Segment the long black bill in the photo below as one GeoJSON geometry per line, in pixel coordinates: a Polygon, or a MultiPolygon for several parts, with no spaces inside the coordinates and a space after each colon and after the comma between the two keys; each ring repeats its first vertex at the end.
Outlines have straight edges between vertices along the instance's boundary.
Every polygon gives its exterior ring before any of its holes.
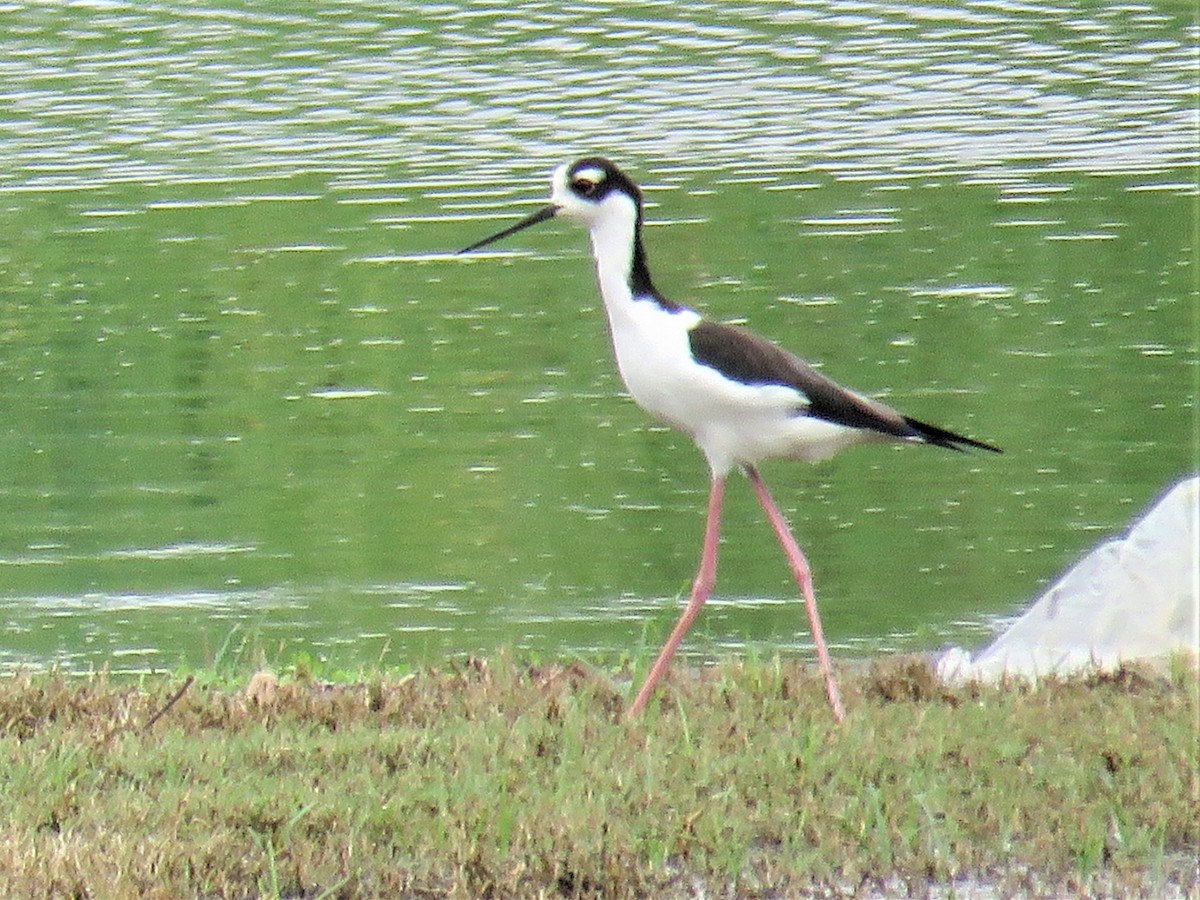
{"type": "Polygon", "coordinates": [[[557,205],[551,204],[534,213],[516,224],[458,251],[459,254],[470,252],[500,240],[522,230],[554,217],[559,210],[557,205]]]}

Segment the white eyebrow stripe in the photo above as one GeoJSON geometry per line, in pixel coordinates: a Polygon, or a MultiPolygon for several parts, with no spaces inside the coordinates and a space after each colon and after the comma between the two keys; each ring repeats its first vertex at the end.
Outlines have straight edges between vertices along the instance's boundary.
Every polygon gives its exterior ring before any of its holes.
{"type": "Polygon", "coordinates": [[[604,181],[606,177],[606,173],[601,169],[593,167],[589,167],[578,170],[573,174],[573,179],[583,179],[598,184],[604,181]]]}

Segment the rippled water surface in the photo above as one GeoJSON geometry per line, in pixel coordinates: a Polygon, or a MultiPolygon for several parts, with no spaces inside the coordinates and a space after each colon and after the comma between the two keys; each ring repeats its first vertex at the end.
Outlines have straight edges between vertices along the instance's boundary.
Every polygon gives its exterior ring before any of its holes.
{"type": "MultiPolygon", "coordinates": [[[[707,490],[706,467],[688,440],[647,422],[616,378],[583,233],[554,223],[467,258],[452,253],[543,202],[550,168],[582,153],[604,152],[629,169],[647,190],[648,249],[659,287],[716,319],[742,321],[909,413],[1004,446],[1002,458],[896,447],[855,450],[817,468],[780,462],[763,467],[812,561],[829,639],[843,652],[973,641],[1196,465],[1196,30],[1185,4],[868,3],[449,4],[299,3],[275,14],[259,4],[0,4],[0,664],[139,669],[210,663],[255,644],[276,661],[307,653],[342,668],[508,646],[561,655],[656,647],[669,628],[696,561],[707,490]]],[[[748,489],[731,485],[717,595],[688,643],[699,654],[750,645],[803,654],[810,642],[786,567],[748,489]]]]}

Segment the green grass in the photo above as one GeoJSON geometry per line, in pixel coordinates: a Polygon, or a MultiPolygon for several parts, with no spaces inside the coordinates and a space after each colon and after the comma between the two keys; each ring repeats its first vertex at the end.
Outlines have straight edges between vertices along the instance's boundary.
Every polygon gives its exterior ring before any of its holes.
{"type": "Polygon", "coordinates": [[[982,885],[1002,896],[1106,893],[1186,896],[1197,890],[1197,691],[1194,670],[1182,665],[1166,678],[1127,669],[1108,677],[989,687],[946,687],[919,660],[892,660],[842,673],[849,718],[841,728],[832,722],[816,672],[778,659],[730,661],[697,671],[677,670],[640,721],[623,720],[626,692],[578,662],[560,668],[521,664],[503,656],[430,670],[370,674],[349,683],[319,684],[306,663],[282,679],[261,676],[237,687],[228,673],[200,676],[179,695],[182,677],[111,678],[29,674],[0,680],[0,895],[16,897],[252,897],[769,896],[923,893],[938,884],[952,896],[982,885]]]}

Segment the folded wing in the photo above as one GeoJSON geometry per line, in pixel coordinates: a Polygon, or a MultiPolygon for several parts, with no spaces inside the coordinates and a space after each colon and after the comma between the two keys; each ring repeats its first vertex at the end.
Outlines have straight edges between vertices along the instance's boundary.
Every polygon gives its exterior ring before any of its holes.
{"type": "Polygon", "coordinates": [[[798,412],[849,427],[922,442],[959,451],[969,446],[999,453],[999,448],[903,415],[889,407],[843,387],[816,370],[809,364],[775,344],[744,328],[701,320],[688,334],[692,356],[697,362],[715,369],[730,380],[749,385],[781,385],[796,389],[807,401],[798,412]]]}

